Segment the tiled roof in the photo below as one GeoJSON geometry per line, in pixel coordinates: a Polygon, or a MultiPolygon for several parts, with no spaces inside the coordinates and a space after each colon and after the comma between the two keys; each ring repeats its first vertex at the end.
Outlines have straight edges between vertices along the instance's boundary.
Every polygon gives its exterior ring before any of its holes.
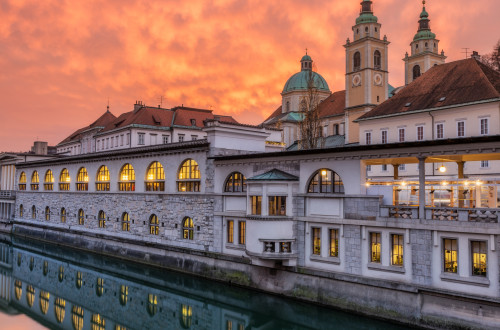
{"type": "Polygon", "coordinates": [[[170,127],[172,122],[173,116],[173,112],[170,110],[161,108],[144,106],[139,109],[122,114],[112,122],[105,126],[101,133],[113,130],[119,128],[125,127],[132,124],[162,127],[163,126],[170,127]]]}
{"type": "Polygon", "coordinates": [[[474,59],[467,59],[433,67],[420,77],[404,88],[395,95],[372,110],[359,118],[359,120],[409,113],[443,107],[452,106],[500,98],[500,73],[496,72],[487,66],[474,59]]]}
{"type": "Polygon", "coordinates": [[[282,113],[282,106],[279,106],[268,118],[264,120],[264,123],[272,123],[276,121],[272,119],[277,119],[281,117],[282,113]]]}
{"type": "Polygon", "coordinates": [[[319,104],[318,109],[320,118],[324,118],[334,116],[340,115],[344,115],[345,103],[346,92],[346,90],[338,91],[333,93],[319,104]]]}
{"type": "MultiPolygon", "coordinates": [[[[345,136],[343,135],[332,135],[322,139],[318,139],[318,144],[317,148],[329,148],[344,147],[345,145],[345,136]]],[[[285,150],[289,151],[298,150],[298,142],[296,141],[285,150]]]]}
{"type": "Polygon", "coordinates": [[[80,138],[82,133],[90,129],[100,127],[104,127],[117,118],[111,113],[112,112],[107,111],[102,115],[101,115],[98,119],[88,126],[79,129],[58,144],[62,144],[73,141],[78,141],[80,138]]]}
{"type": "Polygon", "coordinates": [[[298,177],[285,172],[278,169],[273,169],[269,171],[264,173],[247,179],[247,181],[298,181],[299,179],[298,177]]]}

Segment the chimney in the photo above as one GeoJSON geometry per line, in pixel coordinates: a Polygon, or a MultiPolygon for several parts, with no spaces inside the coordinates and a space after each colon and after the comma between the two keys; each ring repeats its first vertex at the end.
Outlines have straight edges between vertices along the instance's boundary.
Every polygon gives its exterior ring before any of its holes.
{"type": "Polygon", "coordinates": [[[471,57],[472,58],[477,59],[475,60],[480,61],[481,57],[477,51],[473,51],[471,57]]]}
{"type": "Polygon", "coordinates": [[[47,155],[48,153],[48,143],[46,142],[39,141],[35,141],[33,146],[31,149],[32,152],[38,155],[47,155]]]}
{"type": "Polygon", "coordinates": [[[134,112],[140,109],[144,106],[142,102],[143,101],[136,101],[136,103],[134,105],[134,112]]]}

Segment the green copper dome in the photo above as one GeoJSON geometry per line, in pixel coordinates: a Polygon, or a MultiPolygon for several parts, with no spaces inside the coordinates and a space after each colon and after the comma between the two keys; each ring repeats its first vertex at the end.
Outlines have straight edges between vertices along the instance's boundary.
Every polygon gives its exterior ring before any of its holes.
{"type": "Polygon", "coordinates": [[[421,30],[416,33],[413,40],[415,41],[420,40],[430,39],[434,39],[436,38],[436,34],[435,34],[429,30],[421,30]]]}
{"type": "Polygon", "coordinates": [[[371,13],[363,13],[357,18],[356,19],[356,26],[357,24],[368,23],[376,23],[378,22],[378,18],[371,13]]]}
{"type": "Polygon", "coordinates": [[[426,10],[425,5],[425,1],[423,1],[424,5],[421,14],[420,13],[419,27],[418,31],[414,37],[413,41],[422,40],[435,39],[436,35],[435,34],[431,32],[430,24],[429,15],[426,10]]]}
{"type": "Polygon", "coordinates": [[[307,54],[303,56],[301,60],[301,62],[304,61],[312,61],[312,58],[308,55],[307,54]]]}
{"type": "Polygon", "coordinates": [[[285,93],[300,90],[308,90],[308,81],[312,80],[315,88],[321,91],[325,91],[330,92],[329,87],[327,83],[323,77],[319,74],[313,71],[302,71],[295,74],[289,78],[285,85],[282,93],[285,93]]]}

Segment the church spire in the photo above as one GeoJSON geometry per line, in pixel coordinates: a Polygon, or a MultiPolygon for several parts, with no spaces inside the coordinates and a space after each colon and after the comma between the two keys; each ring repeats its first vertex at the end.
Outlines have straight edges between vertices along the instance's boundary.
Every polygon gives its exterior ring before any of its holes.
{"type": "Polygon", "coordinates": [[[373,15],[373,1],[369,0],[364,0],[359,4],[361,4],[360,13],[359,17],[356,20],[356,25],[364,23],[377,23],[378,19],[377,17],[373,15]]]}
{"type": "Polygon", "coordinates": [[[312,71],[312,62],[313,62],[312,58],[308,55],[307,51],[307,47],[306,49],[306,53],[302,58],[300,62],[301,62],[301,71],[312,71]]]}
{"type": "Polygon", "coordinates": [[[417,33],[414,37],[414,40],[429,39],[435,39],[436,35],[435,34],[431,32],[429,16],[428,11],[427,13],[425,5],[427,0],[423,0],[422,2],[423,6],[422,11],[420,15],[419,25],[417,33]]]}

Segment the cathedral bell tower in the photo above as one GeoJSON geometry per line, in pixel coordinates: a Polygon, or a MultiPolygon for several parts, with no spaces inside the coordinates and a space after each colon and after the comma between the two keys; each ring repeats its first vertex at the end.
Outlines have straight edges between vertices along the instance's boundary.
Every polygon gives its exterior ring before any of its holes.
{"type": "Polygon", "coordinates": [[[425,7],[426,1],[424,0],[423,3],[423,8],[421,13],[417,32],[414,37],[410,45],[411,47],[411,55],[406,54],[403,60],[405,63],[405,85],[409,84],[432,67],[440,64],[444,64],[446,57],[443,50],[439,55],[439,40],[436,39],[436,35],[431,32],[429,16],[425,7]]]}
{"type": "Polygon", "coordinates": [[[381,26],[378,22],[378,18],[373,15],[373,2],[370,0],[362,0],[360,13],[353,28],[354,37],[352,42],[348,39],[344,46],[346,50],[346,77],[345,84],[346,90],[345,121],[346,133],[345,131],[346,143],[354,143],[359,142],[359,125],[353,121],[362,115],[384,101],[388,98],[388,47],[389,43],[386,37],[380,38],[381,26]]]}

